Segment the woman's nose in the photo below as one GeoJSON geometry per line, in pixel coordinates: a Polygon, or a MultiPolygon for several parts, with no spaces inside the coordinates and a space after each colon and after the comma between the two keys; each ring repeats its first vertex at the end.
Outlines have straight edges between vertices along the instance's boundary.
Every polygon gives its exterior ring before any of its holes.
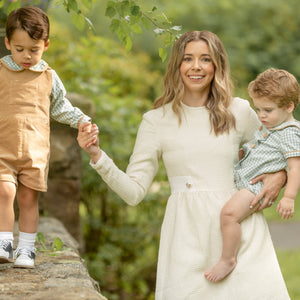
{"type": "Polygon", "coordinates": [[[201,69],[201,65],[200,61],[196,59],[195,61],[194,59],[193,68],[196,69],[201,69]]]}

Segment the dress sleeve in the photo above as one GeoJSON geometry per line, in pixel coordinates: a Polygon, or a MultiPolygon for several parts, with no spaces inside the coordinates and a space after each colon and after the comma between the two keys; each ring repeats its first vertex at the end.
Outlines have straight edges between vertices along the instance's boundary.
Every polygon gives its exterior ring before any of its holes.
{"type": "Polygon", "coordinates": [[[257,115],[253,109],[251,107],[248,101],[244,100],[245,105],[244,106],[244,110],[242,120],[242,138],[241,143],[243,144],[247,142],[253,138],[254,132],[258,129],[261,124],[258,119],[257,115]]]}
{"type": "Polygon", "coordinates": [[[90,163],[90,164],[99,174],[111,189],[115,192],[128,204],[134,206],[141,202],[145,196],[158,170],[158,161],[161,155],[159,148],[158,136],[156,131],[156,127],[155,123],[148,114],[145,114],[138,131],[133,153],[130,158],[129,164],[127,168],[126,173],[122,171],[116,166],[111,158],[103,151],[100,159],[96,164],[90,163]]]}

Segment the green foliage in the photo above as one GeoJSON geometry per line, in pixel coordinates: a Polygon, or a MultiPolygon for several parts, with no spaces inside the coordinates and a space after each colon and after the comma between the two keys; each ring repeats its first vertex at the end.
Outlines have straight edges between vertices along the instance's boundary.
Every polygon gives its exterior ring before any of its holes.
{"type": "MultiPolygon", "coordinates": [[[[159,55],[163,62],[167,56],[167,49],[172,46],[173,42],[177,39],[181,30],[181,26],[173,26],[171,21],[164,13],[160,12],[155,6],[150,10],[143,11],[142,7],[138,4],[138,0],[125,0],[121,1],[117,0],[111,0],[107,2],[105,16],[111,19],[111,23],[110,28],[112,32],[116,34],[125,47],[128,52],[132,49],[132,40],[134,34],[142,34],[143,30],[150,30],[152,27],[155,35],[159,36],[163,46],[159,48],[159,55]]],[[[93,24],[87,16],[90,10],[91,11],[96,0],[20,0],[10,1],[6,0],[7,5],[0,4],[0,17],[5,21],[6,17],[11,11],[22,6],[29,5],[36,5],[46,10],[49,4],[53,2],[53,6],[63,6],[66,11],[72,15],[71,18],[73,23],[78,30],[84,31],[86,25],[96,33],[96,31],[93,24]]]]}
{"type": "Polygon", "coordinates": [[[170,47],[178,37],[181,30],[181,26],[173,26],[171,20],[169,20],[165,14],[158,11],[157,7],[153,6],[151,10],[143,11],[137,0],[126,0],[122,1],[112,0],[108,1],[105,15],[112,19],[110,27],[111,31],[116,33],[120,41],[124,44],[127,51],[130,51],[132,47],[132,34],[143,34],[143,28],[148,31],[152,26],[154,29],[154,33],[158,36],[162,37],[164,47],[159,48],[159,55],[163,62],[167,56],[167,52],[166,48],[170,47]]]}
{"type": "Polygon", "coordinates": [[[36,241],[38,245],[37,250],[37,251],[45,253],[52,256],[59,255],[60,253],[58,252],[67,250],[69,249],[65,247],[64,244],[60,238],[58,237],[55,238],[54,241],[50,242],[46,242],[46,240],[44,235],[42,232],[38,232],[36,237],[36,241]]]}
{"type": "Polygon", "coordinates": [[[300,20],[299,16],[300,4],[299,0],[288,0],[290,1],[278,0],[271,1],[251,0],[247,1],[241,0],[222,0],[200,1],[188,0],[179,2],[174,5],[174,1],[168,0],[159,1],[164,5],[164,11],[169,15],[176,19],[176,22],[184,26],[184,31],[195,30],[209,30],[215,33],[220,37],[226,48],[230,59],[233,78],[236,86],[238,95],[248,98],[247,87],[248,83],[256,77],[261,72],[270,67],[281,68],[285,69],[292,73],[300,82],[300,59],[299,55],[300,49],[300,20]]]}

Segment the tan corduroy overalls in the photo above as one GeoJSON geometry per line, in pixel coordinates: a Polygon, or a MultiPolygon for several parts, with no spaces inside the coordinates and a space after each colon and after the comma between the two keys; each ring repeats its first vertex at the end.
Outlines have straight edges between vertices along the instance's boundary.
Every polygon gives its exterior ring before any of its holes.
{"type": "Polygon", "coordinates": [[[29,188],[40,191],[47,191],[47,186],[48,166],[50,147],[50,122],[49,118],[50,98],[52,87],[52,75],[51,70],[47,65],[43,72],[23,69],[19,71],[12,70],[6,66],[4,62],[0,60],[0,181],[9,181],[18,184],[18,181],[29,188]]]}

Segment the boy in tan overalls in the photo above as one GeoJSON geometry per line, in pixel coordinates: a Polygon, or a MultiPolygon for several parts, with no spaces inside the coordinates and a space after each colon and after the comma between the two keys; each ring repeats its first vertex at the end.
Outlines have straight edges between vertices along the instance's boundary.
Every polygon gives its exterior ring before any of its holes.
{"type": "Polygon", "coordinates": [[[35,250],[34,246],[39,217],[38,202],[39,191],[47,191],[48,164],[50,147],[50,130],[49,121],[50,117],[61,123],[67,124],[76,129],[80,122],[85,122],[91,119],[85,115],[78,108],[74,108],[65,97],[66,92],[62,83],[57,75],[42,58],[42,54],[46,51],[49,45],[49,21],[47,15],[40,9],[36,7],[24,7],[13,11],[7,18],[5,44],[7,49],[11,51],[11,55],[7,55],[0,60],[0,196],[0,263],[13,262],[13,237],[14,215],[13,203],[16,195],[19,207],[19,241],[15,254],[14,267],[34,268],[35,250]]]}

